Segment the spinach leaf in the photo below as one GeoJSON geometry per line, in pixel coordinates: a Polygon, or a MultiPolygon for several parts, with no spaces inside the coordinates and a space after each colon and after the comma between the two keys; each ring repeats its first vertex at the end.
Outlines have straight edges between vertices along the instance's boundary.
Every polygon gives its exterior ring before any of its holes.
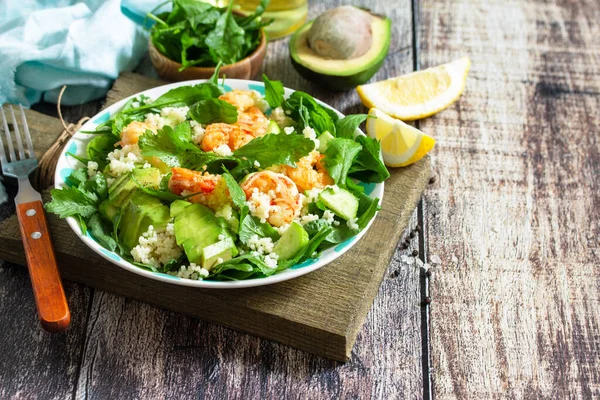
{"type": "Polygon", "coordinates": [[[330,175],[338,186],[342,187],[346,187],[346,178],[354,159],[362,149],[362,146],[358,143],[350,139],[340,138],[336,138],[328,142],[328,146],[326,152],[326,156],[323,160],[323,162],[330,175]]]}
{"type": "Polygon", "coordinates": [[[346,115],[344,118],[340,119],[335,122],[336,129],[336,133],[337,137],[350,139],[354,139],[354,134],[359,125],[369,117],[365,114],[346,115]]]}
{"type": "Polygon", "coordinates": [[[388,178],[389,178],[390,174],[381,157],[380,142],[375,139],[360,135],[356,137],[356,141],[362,145],[362,149],[359,153],[349,172],[351,176],[364,182],[382,182],[388,178]]]}
{"type": "Polygon", "coordinates": [[[239,238],[241,242],[245,244],[249,240],[255,235],[261,238],[270,237],[274,241],[278,240],[280,236],[276,230],[272,226],[266,222],[262,222],[257,218],[249,214],[247,214],[243,220],[240,225],[239,234],[239,238]]]}
{"type": "Polygon", "coordinates": [[[301,120],[301,131],[305,126],[310,126],[319,133],[329,131],[332,135],[336,136],[336,130],[335,123],[338,118],[336,113],[318,104],[312,96],[304,92],[296,91],[286,100],[285,105],[286,109],[291,112],[291,117],[295,120],[301,120]]]}
{"type": "Polygon", "coordinates": [[[172,89],[162,95],[153,102],[142,106],[125,111],[122,112],[127,113],[141,113],[146,110],[153,108],[159,109],[166,107],[174,107],[191,106],[199,101],[218,97],[224,93],[221,87],[211,82],[207,82],[191,86],[183,86],[172,89]]]}
{"type": "Polygon", "coordinates": [[[262,169],[266,168],[272,165],[278,165],[283,164],[291,166],[295,166],[296,161],[310,153],[314,148],[314,142],[311,140],[300,135],[270,134],[254,139],[244,146],[235,151],[233,155],[240,158],[245,157],[251,162],[258,161],[262,169]]]}
{"type": "Polygon", "coordinates": [[[233,1],[231,1],[225,13],[220,16],[216,23],[215,27],[206,37],[205,42],[213,59],[222,60],[228,64],[234,63],[239,58],[244,41],[244,36],[245,32],[237,23],[232,14],[233,1]]]}
{"type": "Polygon", "coordinates": [[[267,76],[264,74],[262,76],[265,88],[265,98],[271,108],[275,108],[279,107],[283,103],[284,89],[282,82],[277,80],[269,80],[267,76]]]}
{"type": "Polygon", "coordinates": [[[204,124],[209,124],[219,122],[230,124],[236,123],[238,118],[237,108],[224,100],[213,98],[211,99],[201,100],[192,107],[189,112],[190,117],[199,123],[204,124]]]}
{"type": "Polygon", "coordinates": [[[117,242],[113,238],[110,233],[112,228],[102,220],[98,213],[95,213],[87,222],[87,228],[92,237],[98,241],[102,246],[110,250],[110,251],[114,251],[117,247],[117,242]]]}
{"type": "Polygon", "coordinates": [[[119,139],[115,136],[111,134],[103,134],[95,136],[88,144],[87,147],[87,154],[90,160],[96,162],[98,165],[98,170],[103,170],[107,163],[107,155],[115,149],[115,144],[119,139]]]}

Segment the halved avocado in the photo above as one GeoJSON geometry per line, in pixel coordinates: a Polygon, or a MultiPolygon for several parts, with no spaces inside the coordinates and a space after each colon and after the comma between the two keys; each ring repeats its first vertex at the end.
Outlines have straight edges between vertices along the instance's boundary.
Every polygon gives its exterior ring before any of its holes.
{"type": "MultiPolygon", "coordinates": [[[[314,81],[333,90],[345,90],[366,83],[380,68],[389,50],[391,31],[391,21],[387,18],[371,14],[365,11],[352,7],[354,13],[359,13],[360,20],[364,20],[365,14],[370,22],[371,42],[365,52],[357,56],[352,55],[348,58],[340,58],[339,54],[329,57],[316,51],[310,46],[311,38],[313,24],[325,15],[307,23],[296,31],[292,37],[289,46],[292,65],[302,76],[309,80],[314,81]]],[[[338,47],[340,37],[336,37],[337,42],[332,42],[330,48],[338,47]]],[[[326,40],[327,34],[320,33],[326,40]]]]}

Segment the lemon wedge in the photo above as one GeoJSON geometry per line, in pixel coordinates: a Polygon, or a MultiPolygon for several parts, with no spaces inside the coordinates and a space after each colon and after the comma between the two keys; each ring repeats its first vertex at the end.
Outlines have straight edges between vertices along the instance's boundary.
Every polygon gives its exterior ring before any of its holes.
{"type": "Polygon", "coordinates": [[[463,92],[471,63],[469,58],[465,57],[449,63],[394,78],[357,87],[357,91],[364,105],[370,108],[376,108],[396,118],[407,121],[424,118],[434,114],[446,108],[457,100],[463,92]]]}
{"type": "Polygon", "coordinates": [[[373,118],[367,118],[366,129],[368,136],[380,140],[383,159],[386,166],[394,167],[407,166],[419,160],[427,154],[435,146],[435,140],[421,131],[399,120],[393,118],[387,114],[373,107],[369,112],[369,116],[373,118]]]}

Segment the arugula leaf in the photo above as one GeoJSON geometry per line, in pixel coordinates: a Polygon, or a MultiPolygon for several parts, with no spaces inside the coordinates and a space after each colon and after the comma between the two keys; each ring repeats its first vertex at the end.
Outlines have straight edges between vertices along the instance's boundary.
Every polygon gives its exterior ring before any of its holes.
{"type": "Polygon", "coordinates": [[[192,107],[189,112],[190,117],[199,123],[204,124],[209,124],[219,122],[230,124],[236,123],[238,118],[237,108],[224,100],[212,98],[212,99],[201,100],[192,107]]]}
{"type": "Polygon", "coordinates": [[[96,162],[98,165],[98,170],[103,170],[107,163],[107,155],[115,149],[115,144],[119,139],[115,136],[111,134],[103,134],[95,136],[88,144],[87,147],[87,154],[90,160],[96,162]]]}
{"type": "Polygon", "coordinates": [[[337,137],[350,139],[354,139],[354,134],[356,130],[361,123],[366,120],[368,116],[365,114],[346,115],[344,118],[340,119],[335,122],[336,129],[336,133],[337,137]]]}
{"type": "Polygon", "coordinates": [[[174,131],[170,126],[165,126],[155,134],[147,132],[140,137],[138,142],[142,155],[149,157],[157,157],[171,167],[182,167],[194,169],[218,160],[232,160],[232,157],[220,157],[212,153],[202,152],[191,140],[191,127],[188,121],[178,125],[174,131]]]}
{"type": "Polygon", "coordinates": [[[218,97],[224,93],[221,87],[211,82],[206,82],[191,86],[183,86],[172,89],[162,95],[153,102],[142,106],[124,111],[121,113],[141,113],[149,109],[154,108],[158,109],[166,107],[174,107],[191,106],[199,101],[218,97]]]}
{"type": "Polygon", "coordinates": [[[87,227],[89,232],[93,238],[97,240],[101,245],[105,247],[111,251],[114,251],[117,247],[117,243],[110,234],[111,229],[101,218],[97,212],[87,221],[87,227]]]}
{"type": "Polygon", "coordinates": [[[389,178],[390,174],[381,157],[380,142],[375,139],[360,135],[355,140],[362,145],[362,149],[359,153],[349,172],[351,176],[364,182],[382,182],[388,178],[389,178]]]}
{"type": "Polygon", "coordinates": [[[225,13],[220,16],[216,23],[215,27],[206,37],[205,42],[208,47],[213,59],[223,60],[226,64],[233,64],[239,57],[244,41],[245,32],[237,23],[232,14],[233,1],[231,1],[225,13]]]}
{"type": "Polygon", "coordinates": [[[231,197],[233,202],[240,210],[246,206],[246,198],[245,194],[239,185],[235,180],[231,174],[224,168],[225,172],[222,175],[226,183],[231,197]]]}
{"type": "Polygon", "coordinates": [[[269,80],[267,76],[264,73],[262,77],[264,83],[265,89],[265,98],[269,105],[273,109],[279,107],[283,103],[284,89],[282,82],[277,80],[269,80]]]}
{"type": "Polygon", "coordinates": [[[272,226],[266,222],[262,222],[257,218],[249,214],[248,213],[241,222],[239,230],[239,238],[241,242],[245,244],[249,240],[255,235],[261,238],[270,237],[274,241],[278,240],[280,236],[276,230],[272,226]]]}
{"type": "Polygon", "coordinates": [[[341,187],[346,187],[346,178],[354,159],[362,149],[361,145],[350,139],[340,138],[335,138],[328,142],[328,146],[326,152],[326,156],[323,160],[323,164],[337,185],[341,187]]]}
{"type": "Polygon", "coordinates": [[[244,146],[236,150],[233,154],[236,157],[245,157],[252,162],[257,161],[260,163],[260,167],[264,169],[272,165],[278,165],[283,164],[291,166],[296,166],[296,161],[310,153],[314,148],[314,142],[311,140],[300,135],[270,134],[254,139],[244,146]]]}

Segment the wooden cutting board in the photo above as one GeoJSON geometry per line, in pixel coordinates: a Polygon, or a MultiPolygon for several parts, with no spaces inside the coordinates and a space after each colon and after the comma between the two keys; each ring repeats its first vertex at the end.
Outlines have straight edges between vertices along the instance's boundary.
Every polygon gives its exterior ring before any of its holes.
{"type": "MultiPolygon", "coordinates": [[[[341,361],[348,360],[357,335],[370,308],[398,241],[414,210],[430,177],[431,169],[429,157],[409,167],[392,169],[390,179],[386,181],[382,208],[368,232],[353,248],[332,263],[316,271],[293,280],[263,287],[231,290],[216,290],[184,287],[152,280],[136,275],[106,261],[84,245],[66,223],[52,215],[48,215],[48,221],[63,278],[186,314],[272,340],[319,355],[341,361]]],[[[58,119],[28,110],[27,115],[36,150],[42,152],[49,148],[63,129],[58,119]]],[[[0,222],[0,259],[24,265],[25,261],[16,215],[0,222]]],[[[134,93],[163,84],[164,82],[131,73],[123,73],[116,81],[107,98],[107,106],[134,93]]],[[[71,310],[73,314],[84,310],[71,310]]]]}

